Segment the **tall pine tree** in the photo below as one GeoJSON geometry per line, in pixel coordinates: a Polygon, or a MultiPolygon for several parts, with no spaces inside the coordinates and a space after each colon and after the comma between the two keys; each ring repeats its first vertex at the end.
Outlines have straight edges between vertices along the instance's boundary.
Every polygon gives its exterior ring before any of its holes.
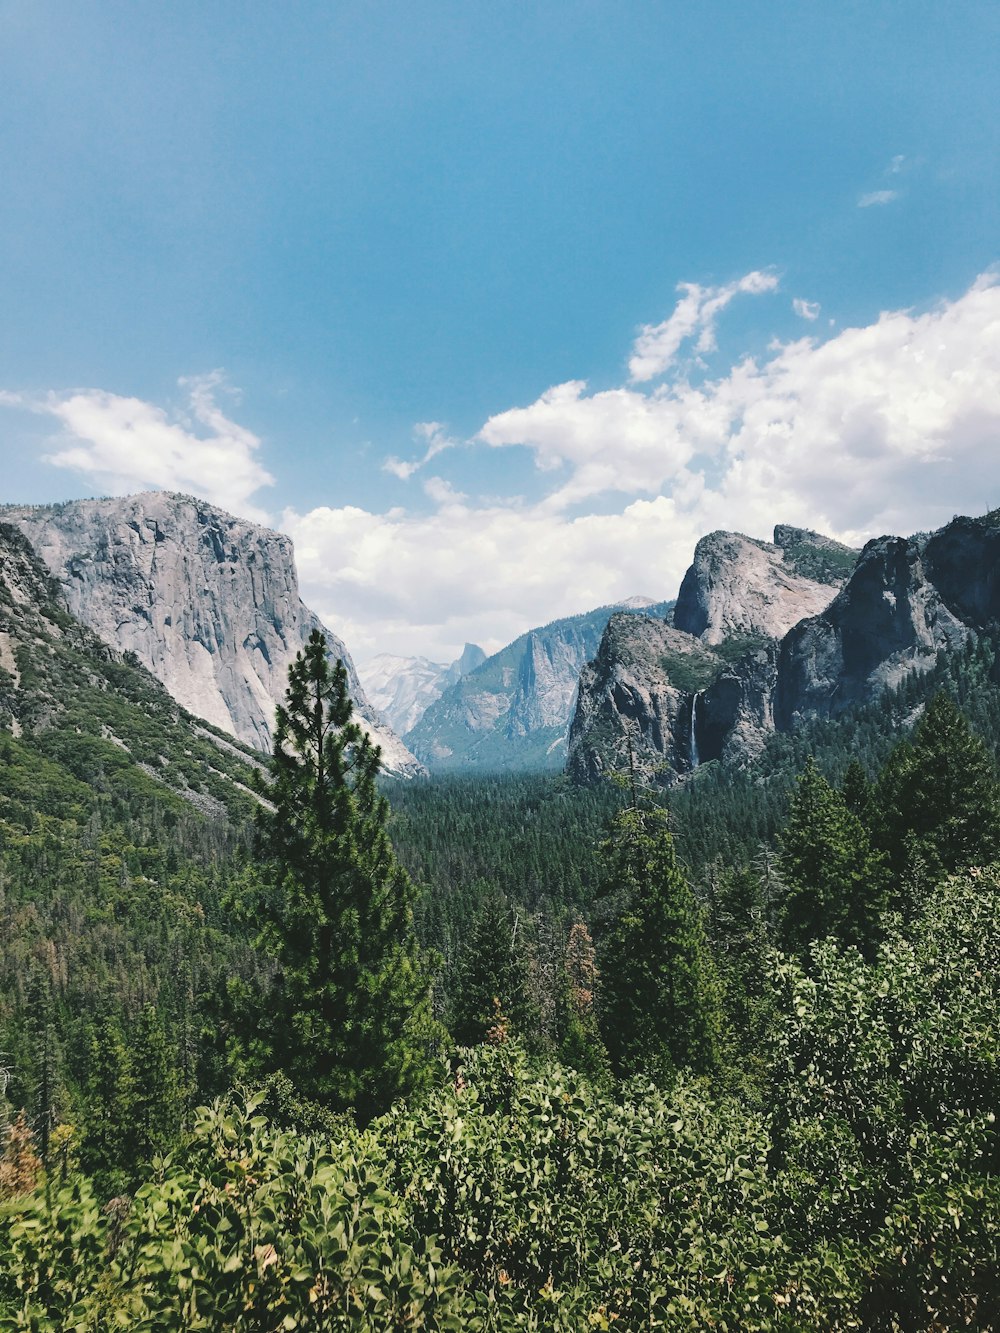
{"type": "Polygon", "coordinates": [[[799,779],[786,826],[781,836],[780,866],[787,889],[781,929],[786,946],[794,950],[804,950],[811,941],[831,935],[871,953],[879,937],[886,898],[884,869],[859,818],[848,809],[844,796],[828,783],[810,757],[799,779]]]}
{"type": "Polygon", "coordinates": [[[876,787],[876,836],[900,882],[917,877],[929,882],[967,866],[988,864],[1000,858],[1000,791],[995,767],[983,743],[975,736],[952,698],[941,692],[929,704],[910,741],[900,743],[887,761],[876,787]]]}
{"type": "Polygon", "coordinates": [[[719,995],[715,973],[697,905],[678,862],[665,810],[640,808],[635,804],[619,813],[601,850],[600,919],[601,1026],[614,1073],[620,1076],[641,1072],[661,1082],[669,1082],[680,1067],[706,1071],[716,1064],[719,1038],[719,995]]]}
{"type": "Polygon", "coordinates": [[[255,1054],[266,1072],[280,1070],[290,1078],[299,1095],[336,1110],[352,1109],[363,1122],[427,1078],[438,1033],[431,1015],[428,966],[418,947],[413,928],[413,885],[395,857],[386,832],[387,803],[376,787],[381,753],[353,719],[345,667],[328,661],[324,635],[315,630],[291,667],[285,702],[278,709],[271,777],[261,785],[266,803],[258,814],[257,844],[263,887],[256,905],[259,945],[275,962],[272,991],[263,1000],[255,1054]]]}

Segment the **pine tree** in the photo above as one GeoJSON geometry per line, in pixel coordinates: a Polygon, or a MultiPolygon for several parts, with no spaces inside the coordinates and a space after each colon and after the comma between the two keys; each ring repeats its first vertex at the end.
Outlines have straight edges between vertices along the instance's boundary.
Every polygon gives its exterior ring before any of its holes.
{"type": "Polygon", "coordinates": [[[387,803],[376,787],[381,753],[353,719],[344,663],[329,664],[324,636],[316,630],[290,668],[285,703],[278,708],[271,778],[261,784],[265,801],[258,815],[257,842],[263,886],[255,911],[259,946],[272,957],[275,970],[271,992],[261,1000],[263,1017],[254,1054],[264,1072],[283,1071],[292,1081],[299,1095],[338,1111],[351,1108],[365,1121],[427,1077],[438,1030],[431,1017],[428,966],[417,945],[413,928],[413,885],[395,858],[386,831],[387,803]]]}
{"type": "Polygon", "coordinates": [[[601,1024],[613,1071],[620,1076],[641,1072],[661,1082],[669,1082],[680,1067],[706,1071],[716,1063],[719,1032],[719,999],[716,979],[700,916],[690,888],[679,866],[665,811],[632,806],[620,812],[600,850],[601,869],[599,958],[602,980],[601,1024]]]}
{"type": "Polygon", "coordinates": [[[523,1028],[525,969],[523,955],[518,949],[519,920],[503,897],[495,891],[485,895],[476,912],[454,977],[450,1027],[455,1041],[460,1046],[471,1046],[483,1043],[493,1023],[496,1003],[518,1032],[523,1028]]]}
{"type": "Polygon", "coordinates": [[[563,990],[561,1010],[559,1059],[564,1063],[599,1084],[606,1082],[609,1071],[607,1051],[601,1038],[597,1018],[597,1002],[600,979],[593,940],[584,922],[577,918],[571,926],[563,958],[563,990]]]}
{"type": "Polygon", "coordinates": [[[811,942],[830,935],[870,952],[878,940],[886,896],[884,871],[861,821],[848,810],[844,797],[827,782],[811,757],[799,778],[787,823],[781,837],[781,871],[787,889],[781,929],[786,946],[801,951],[811,942]]]}
{"type": "Polygon", "coordinates": [[[948,694],[940,693],[930,702],[911,740],[896,746],[877,783],[877,839],[899,881],[912,877],[918,862],[929,882],[967,866],[988,864],[1000,858],[1000,794],[995,767],[984,745],[972,732],[964,716],[948,694]]]}

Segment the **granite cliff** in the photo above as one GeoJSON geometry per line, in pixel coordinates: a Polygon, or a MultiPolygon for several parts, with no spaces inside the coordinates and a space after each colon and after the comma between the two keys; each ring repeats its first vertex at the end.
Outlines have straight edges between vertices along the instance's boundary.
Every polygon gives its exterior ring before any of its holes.
{"type": "Polygon", "coordinates": [[[413,776],[421,767],[367,700],[345,646],[300,600],[291,542],[286,536],[233,516],[196,498],[156,491],[124,498],[74,501],[59,505],[2,507],[0,518],[19,527],[62,587],[70,612],[115,649],[133,654],[187,710],[262,751],[270,750],[275,708],[286,688],[288,666],[315,627],[326,635],[332,657],[343,658],[360,721],[381,746],[388,771],[413,776]]]}
{"type": "Polygon", "coordinates": [[[377,655],[358,667],[362,682],[370,700],[397,734],[403,735],[414,727],[429,707],[446,689],[485,661],[487,656],[479,646],[467,643],[461,655],[450,664],[436,663],[425,657],[406,657],[385,653],[377,655]]]}
{"type": "Polygon", "coordinates": [[[909,673],[930,670],[939,657],[1000,622],[1000,510],[979,518],[957,517],[937,532],[910,537],[884,536],[870,541],[859,555],[816,534],[778,526],[773,546],[722,533],[703,539],[683,583],[674,618],[675,636],[637,626],[611,626],[594,663],[585,668],[570,737],[569,771],[583,781],[628,762],[629,745],[640,768],[674,780],[711,758],[739,764],[754,758],[771,732],[792,730],[807,718],[833,717],[900,684],[909,673]],[[693,653],[710,645],[718,663],[707,680],[705,661],[693,653]],[[818,610],[804,610],[813,597],[824,603],[818,610]],[[637,653],[633,644],[643,636],[648,650],[637,653]]]}
{"type": "MultiPolygon", "coordinates": [[[[431,704],[415,727],[403,736],[407,744],[430,769],[467,771],[559,769],[565,763],[567,738],[581,667],[595,654],[614,607],[604,607],[585,614],[565,618],[527,632],[460,679],[431,704]]],[[[637,598],[630,601],[628,616],[646,607],[663,615],[668,605],[637,598]]]]}
{"type": "Polygon", "coordinates": [[[827,608],[853,565],[857,553],[830,539],[804,529],[778,525],[772,544],[735,533],[715,532],[700,540],[680,589],[670,623],[612,618],[594,662],[584,668],[569,738],[568,771],[580,781],[592,780],[604,771],[634,764],[646,775],[659,774],[664,781],[673,781],[707,760],[742,763],[757,755],[774,725],[774,700],[779,642],[794,624],[827,608]]]}
{"type": "Polygon", "coordinates": [[[0,748],[4,752],[0,822],[6,836],[26,818],[30,827],[37,819],[31,800],[40,782],[56,805],[45,813],[79,819],[89,800],[149,798],[166,809],[195,811],[210,818],[229,814],[245,820],[255,803],[249,787],[260,756],[187,713],[146,669],[128,655],[108,645],[71,614],[62,590],[18,528],[0,521],[0,748]]]}

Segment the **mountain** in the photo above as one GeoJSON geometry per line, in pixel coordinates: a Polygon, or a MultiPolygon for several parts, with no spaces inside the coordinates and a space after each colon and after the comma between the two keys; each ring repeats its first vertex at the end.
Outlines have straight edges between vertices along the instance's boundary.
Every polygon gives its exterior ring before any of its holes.
{"type": "MultiPolygon", "coordinates": [[[[248,787],[260,756],[181,709],[163,686],[128,654],[112,648],[73,616],[59,584],[49,573],[18,528],[0,522],[0,733],[6,733],[0,776],[0,832],[23,824],[23,812],[41,808],[52,821],[85,822],[92,803],[104,796],[124,804],[215,817],[230,814],[244,819],[254,804],[248,787]]],[[[27,829],[37,828],[37,816],[28,816],[27,829]]]]}
{"type": "MultiPolygon", "coordinates": [[[[558,620],[524,634],[445,690],[403,739],[417,757],[433,770],[493,771],[558,769],[565,761],[567,731],[582,666],[595,653],[614,607],[603,607],[587,613],[558,620]]],[[[673,604],[631,599],[649,613],[665,615],[673,604]]]]}
{"type": "Polygon", "coordinates": [[[367,701],[345,645],[322,624],[299,598],[292,543],[286,536],[234,516],[192,497],[162,491],[121,498],[74,501],[58,505],[0,507],[0,518],[20,528],[63,589],[70,611],[115,649],[134,654],[187,710],[261,751],[270,751],[276,703],[283,697],[289,664],[315,628],[326,634],[331,656],[343,659],[360,721],[382,748],[387,770],[407,777],[422,771],[419,764],[367,701]]]}
{"type": "Polygon", "coordinates": [[[396,733],[402,735],[413,728],[430,705],[452,684],[486,660],[486,655],[479,646],[467,643],[460,657],[449,665],[436,663],[425,657],[406,657],[385,653],[377,655],[358,668],[363,686],[371,702],[382,714],[396,733]]]}
{"type": "Polygon", "coordinates": [[[612,621],[594,662],[584,670],[570,738],[568,771],[584,782],[629,764],[629,749],[640,771],[675,779],[712,758],[741,765],[757,755],[772,732],[791,732],[808,720],[834,718],[935,667],[941,654],[953,653],[1000,623],[1000,513],[999,509],[979,518],[957,517],[936,532],[909,537],[883,536],[869,542],[859,554],[803,530],[777,527],[774,544],[783,557],[765,551],[772,575],[744,539],[717,533],[701,542],[678,599],[674,622],[688,637],[664,639],[662,629],[612,621]],[[802,617],[777,636],[790,614],[813,597],[820,582],[827,605],[802,617]],[[695,643],[716,653],[715,666],[693,652],[695,643]]]}
{"type": "Polygon", "coordinates": [[[819,534],[779,524],[775,529],[773,544],[734,533],[716,531],[700,540],[679,591],[673,619],[674,627],[712,645],[739,638],[780,639],[798,621],[825,609],[853,566],[857,553],[819,534]]]}
{"type": "Polygon", "coordinates": [[[584,667],[569,739],[568,770],[580,781],[591,781],[606,772],[634,764],[644,773],[676,778],[712,758],[741,763],[757,754],[774,725],[774,700],[779,643],[795,623],[826,610],[854,565],[857,553],[822,534],[778,524],[772,544],[731,532],[714,532],[700,540],[681,585],[670,626],[640,617],[612,617],[594,660],[584,667]]]}

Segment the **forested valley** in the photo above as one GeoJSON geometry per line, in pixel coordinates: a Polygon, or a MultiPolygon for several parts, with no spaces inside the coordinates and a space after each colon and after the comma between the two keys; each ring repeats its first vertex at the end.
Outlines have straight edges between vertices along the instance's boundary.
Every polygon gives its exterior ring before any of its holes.
{"type": "Polygon", "coordinates": [[[155,721],[162,697],[130,665],[103,664],[100,687],[76,691],[59,724],[0,736],[0,1327],[15,1329],[255,1330],[302,1329],[986,1329],[1000,1324],[1000,1004],[1000,701],[997,640],[983,635],[874,703],[771,739],[761,759],[742,771],[711,763],[673,789],[630,776],[585,788],[553,775],[389,781],[351,716],[344,680],[312,643],[293,672],[270,773],[187,732],[155,721]],[[178,769],[173,790],[150,774],[154,750],[178,769]],[[135,762],[144,717],[150,728],[147,768],[135,762]]]}

